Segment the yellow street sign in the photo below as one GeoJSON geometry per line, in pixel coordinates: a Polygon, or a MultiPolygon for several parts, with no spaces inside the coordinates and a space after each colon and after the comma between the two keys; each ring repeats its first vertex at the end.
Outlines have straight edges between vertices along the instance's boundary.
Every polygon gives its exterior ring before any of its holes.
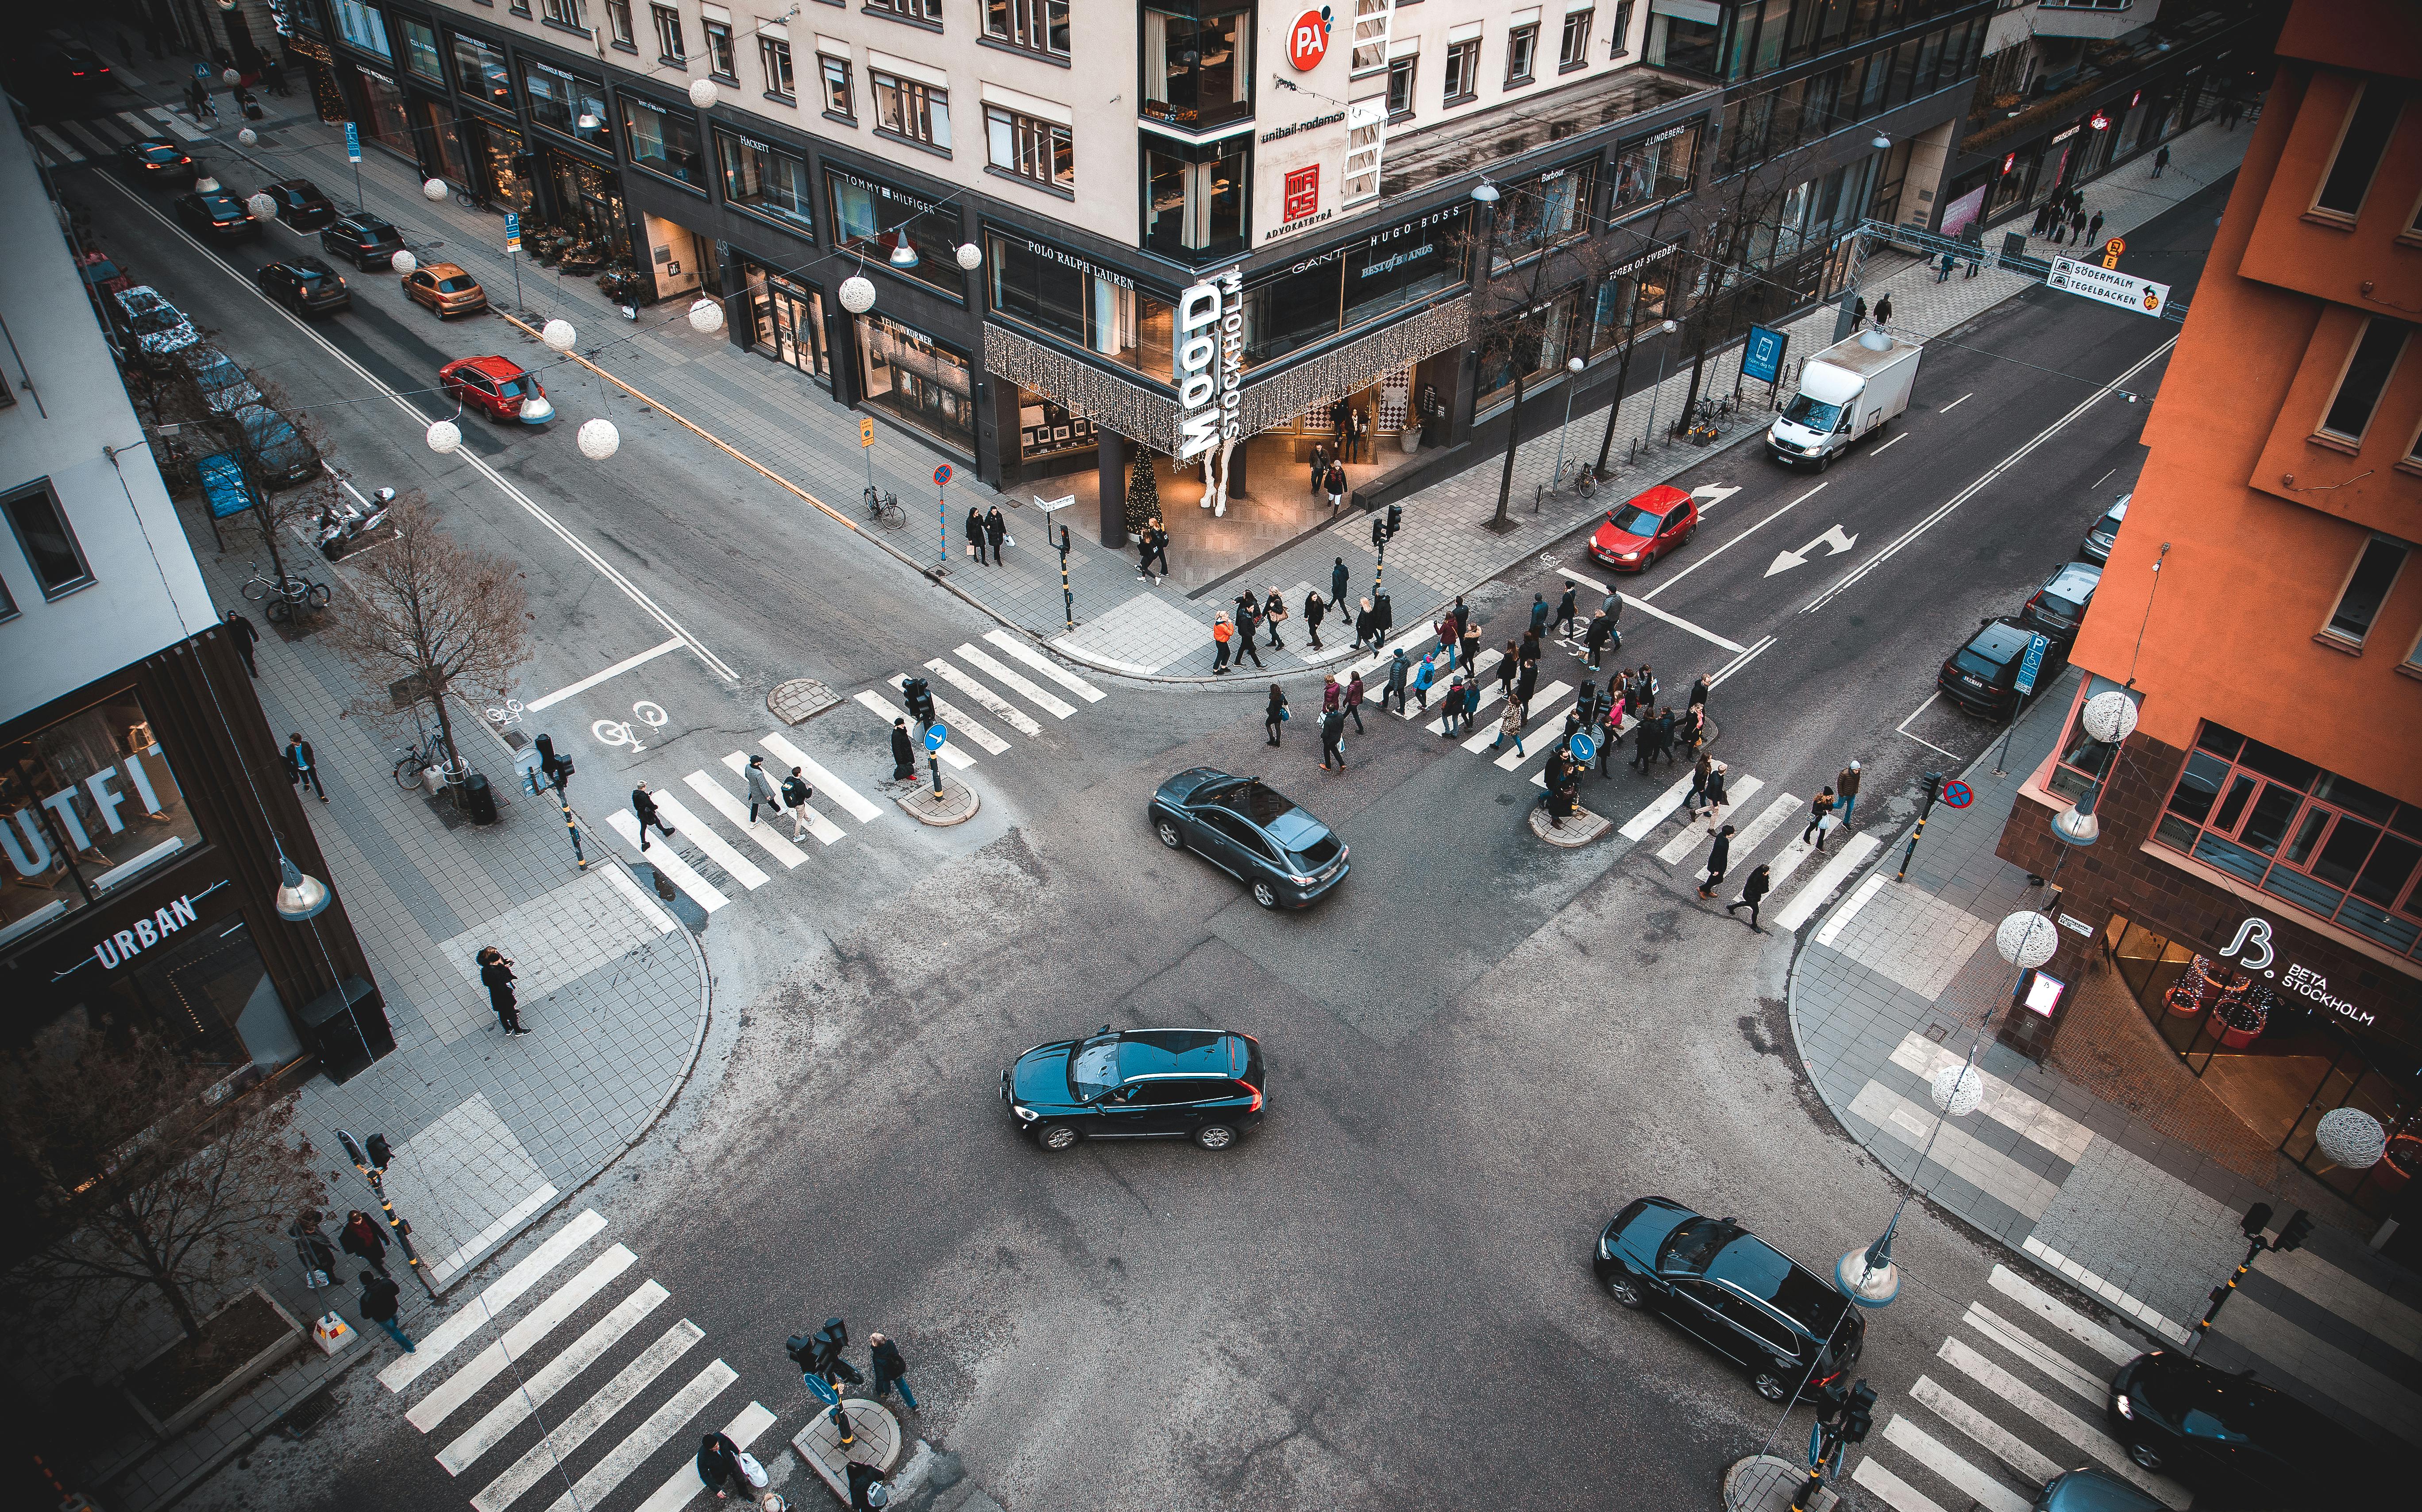
{"type": "Polygon", "coordinates": [[[874,433],[874,427],[871,418],[860,417],[860,439],[862,448],[872,447],[874,433]]]}
{"type": "Polygon", "coordinates": [[[2120,256],[2127,248],[2124,239],[2114,236],[2106,242],[2103,248],[2103,266],[2107,269],[2115,269],[2120,256]]]}

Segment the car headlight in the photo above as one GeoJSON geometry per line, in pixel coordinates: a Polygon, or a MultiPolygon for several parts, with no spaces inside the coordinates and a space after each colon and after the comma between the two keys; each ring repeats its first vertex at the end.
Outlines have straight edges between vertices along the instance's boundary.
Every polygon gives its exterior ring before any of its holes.
{"type": "Polygon", "coordinates": [[[1013,1105],[1013,1110],[1016,1117],[1021,1121],[1031,1122],[1039,1118],[1039,1114],[1031,1109],[1018,1105],[1013,1105]]]}
{"type": "Polygon", "coordinates": [[[2115,1409],[2123,1420],[2132,1421],[2134,1416],[2132,1404],[2127,1393],[2115,1394],[2114,1400],[2115,1409]]]}
{"type": "Polygon", "coordinates": [[[1596,1249],[1598,1255],[1602,1258],[1612,1259],[1614,1253],[1611,1238],[1607,1236],[1602,1234],[1600,1238],[1597,1242],[1596,1249]]]}

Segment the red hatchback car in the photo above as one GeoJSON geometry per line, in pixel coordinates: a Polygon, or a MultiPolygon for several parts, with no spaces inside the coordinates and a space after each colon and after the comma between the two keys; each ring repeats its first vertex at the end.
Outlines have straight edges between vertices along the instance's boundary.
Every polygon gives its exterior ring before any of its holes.
{"type": "Polygon", "coordinates": [[[1667,485],[1656,485],[1607,512],[1604,523],[1592,534],[1589,550],[1595,559],[1619,572],[1643,571],[1687,542],[1694,532],[1699,520],[1694,499],[1688,492],[1667,485]]]}
{"type": "Polygon", "coordinates": [[[554,417],[554,410],[537,378],[500,354],[463,358],[447,364],[438,370],[443,387],[467,407],[478,409],[498,423],[542,424],[554,417]]]}

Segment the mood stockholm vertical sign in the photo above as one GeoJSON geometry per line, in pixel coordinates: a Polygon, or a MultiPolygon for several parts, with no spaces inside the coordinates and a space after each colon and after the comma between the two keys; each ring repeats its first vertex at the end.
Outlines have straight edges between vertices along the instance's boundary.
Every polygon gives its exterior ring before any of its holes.
{"type": "Polygon", "coordinates": [[[1177,444],[1173,458],[1183,463],[1242,438],[1239,413],[1243,314],[1240,267],[1233,267],[1187,288],[1180,297],[1178,311],[1179,348],[1176,367],[1179,383],[1177,444]]]}

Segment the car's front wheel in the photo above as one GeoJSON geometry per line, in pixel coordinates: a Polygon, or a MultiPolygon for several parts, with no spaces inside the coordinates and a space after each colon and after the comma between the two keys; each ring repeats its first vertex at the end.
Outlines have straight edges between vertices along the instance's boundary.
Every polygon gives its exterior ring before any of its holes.
{"type": "Polygon", "coordinates": [[[1251,893],[1257,904],[1266,909],[1276,909],[1281,906],[1281,901],[1273,886],[1266,880],[1257,880],[1252,883],[1251,893]]]}
{"type": "Polygon", "coordinates": [[[1173,850],[1182,850],[1184,846],[1184,838],[1172,820],[1164,818],[1156,821],[1156,833],[1165,847],[1173,850]]]}
{"type": "Polygon", "coordinates": [[[1042,1126],[1035,1133],[1036,1142],[1044,1149],[1055,1152],[1063,1152],[1073,1149],[1081,1140],[1077,1128],[1065,1124],[1054,1123],[1042,1126]]]}
{"type": "Polygon", "coordinates": [[[2163,1469],[2164,1462],[2161,1454],[2148,1445],[2141,1443],[2131,1443],[2128,1450],[2131,1459],[2141,1468],[2148,1472],[2158,1473],[2163,1469]]]}
{"type": "Polygon", "coordinates": [[[1233,1144],[1236,1139],[1235,1130],[1231,1126],[1223,1124],[1212,1123],[1201,1126],[1194,1132],[1193,1139],[1200,1147],[1211,1151],[1224,1150],[1233,1144]]]}
{"type": "Polygon", "coordinates": [[[1791,1387],[1777,1372],[1769,1369],[1759,1371],[1753,1379],[1754,1389],[1767,1401],[1778,1403],[1785,1401],[1791,1394],[1791,1387]]]}
{"type": "Polygon", "coordinates": [[[1603,1283],[1608,1293],[1615,1301],[1628,1309],[1641,1310],[1647,1306],[1647,1297],[1636,1278],[1622,1272],[1612,1272],[1603,1283]]]}

